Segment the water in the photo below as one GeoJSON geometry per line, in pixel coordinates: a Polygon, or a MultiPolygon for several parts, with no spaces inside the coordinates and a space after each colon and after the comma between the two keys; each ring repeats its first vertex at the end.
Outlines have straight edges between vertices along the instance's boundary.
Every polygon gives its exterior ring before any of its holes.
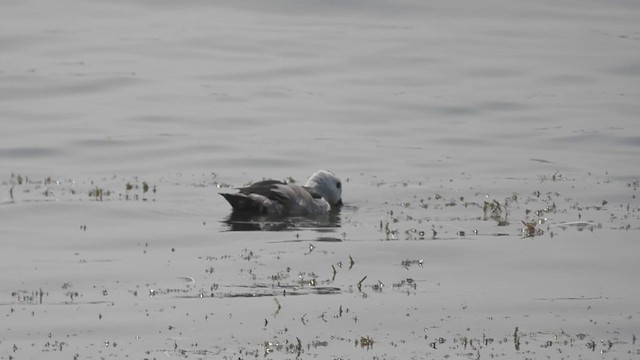
{"type": "Polygon", "coordinates": [[[588,357],[599,351],[604,358],[637,354],[637,298],[638,231],[639,77],[640,6],[633,2],[427,2],[412,1],[288,2],[140,2],[71,2],[7,1],[0,5],[0,236],[2,240],[0,295],[0,358],[99,357],[114,356],[211,358],[284,357],[472,358],[503,354],[513,358],[565,355],[588,357]],[[328,167],[343,179],[345,208],[327,219],[232,219],[227,203],[216,193],[264,178],[305,180],[312,172],[328,167]]]}

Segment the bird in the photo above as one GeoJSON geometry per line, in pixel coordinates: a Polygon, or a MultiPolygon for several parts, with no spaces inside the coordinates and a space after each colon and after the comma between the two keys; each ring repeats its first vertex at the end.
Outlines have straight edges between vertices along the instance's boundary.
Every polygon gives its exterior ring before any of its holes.
{"type": "Polygon", "coordinates": [[[238,193],[220,193],[230,204],[234,212],[280,216],[300,216],[325,214],[342,207],[342,182],[334,173],[328,170],[319,170],[310,177],[304,186],[275,180],[265,180],[253,183],[249,186],[237,189],[238,193]]]}

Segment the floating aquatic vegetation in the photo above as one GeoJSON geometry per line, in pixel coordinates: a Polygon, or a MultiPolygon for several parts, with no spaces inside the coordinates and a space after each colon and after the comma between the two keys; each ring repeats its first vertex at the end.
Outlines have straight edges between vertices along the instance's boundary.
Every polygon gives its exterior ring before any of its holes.
{"type": "MultiPolygon", "coordinates": [[[[398,238],[398,229],[391,229],[389,226],[389,222],[386,222],[383,229],[383,233],[385,234],[385,240],[397,240],[398,238]]],[[[400,221],[396,218],[393,219],[394,223],[400,221]]],[[[382,220],[381,222],[381,229],[382,227],[382,220]]]]}
{"type": "Polygon", "coordinates": [[[539,236],[543,234],[545,232],[541,229],[537,228],[538,222],[539,221],[532,221],[528,222],[522,221],[522,223],[524,226],[521,230],[524,238],[539,236]]]}
{"type": "Polygon", "coordinates": [[[277,316],[282,308],[281,304],[280,303],[276,297],[273,297],[274,301],[275,302],[277,306],[276,310],[273,315],[275,317],[277,316]]]}
{"type": "Polygon", "coordinates": [[[362,291],[362,284],[367,277],[368,276],[364,276],[357,284],[358,291],[362,291]]]}
{"type": "Polygon", "coordinates": [[[409,259],[401,261],[401,266],[408,270],[410,266],[415,265],[419,265],[417,266],[423,267],[424,263],[424,260],[420,259],[421,260],[412,260],[409,259]]]}
{"type": "Polygon", "coordinates": [[[247,248],[244,248],[240,257],[241,259],[246,261],[250,261],[255,258],[259,258],[259,256],[254,254],[255,253],[251,250],[247,248]]]}
{"type": "Polygon", "coordinates": [[[12,185],[15,181],[15,184],[20,185],[22,185],[23,181],[23,179],[22,175],[18,174],[14,174],[12,171],[11,176],[11,181],[12,185]]]}
{"type": "Polygon", "coordinates": [[[424,240],[425,236],[425,231],[416,229],[417,228],[411,228],[407,230],[406,229],[405,233],[407,240],[424,240]]]}
{"type": "Polygon", "coordinates": [[[138,179],[136,177],[134,183],[128,181],[125,185],[125,200],[131,200],[130,196],[130,192],[135,192],[133,191],[142,189],[142,193],[136,193],[132,194],[134,200],[142,199],[144,201],[148,200],[145,195],[151,190],[153,194],[156,194],[157,190],[156,184],[151,188],[147,181],[142,181],[141,187],[138,183],[138,179]]]}
{"type": "Polygon", "coordinates": [[[95,188],[90,190],[89,193],[89,197],[94,198],[98,201],[103,201],[103,196],[110,196],[111,192],[107,190],[107,191],[101,188],[96,186],[95,188]]]}
{"type": "Polygon", "coordinates": [[[442,337],[441,337],[437,339],[437,340],[430,343],[429,346],[434,349],[438,349],[437,348],[438,345],[446,343],[446,339],[442,337]]]}
{"type": "Polygon", "coordinates": [[[120,181],[116,176],[101,179],[100,182],[88,179],[80,181],[71,179],[62,180],[49,176],[41,180],[35,180],[26,176],[13,174],[8,183],[4,182],[3,184],[9,184],[9,198],[12,203],[17,200],[30,201],[49,201],[52,197],[57,201],[61,199],[71,200],[76,199],[82,200],[76,196],[82,194],[88,195],[90,199],[98,201],[113,200],[113,195],[118,194],[118,199],[129,200],[148,200],[148,193],[156,194],[157,190],[156,185],[151,185],[149,181],[144,181],[139,186],[139,181],[135,176],[132,180],[126,181],[124,186],[125,190],[121,192],[113,190],[118,187],[114,183],[120,181]],[[18,192],[16,187],[20,187],[20,193],[25,194],[25,198],[17,197],[18,192]],[[35,198],[34,195],[41,195],[44,199],[35,198]]]}
{"type": "Polygon", "coordinates": [[[361,336],[359,340],[357,339],[356,338],[355,343],[356,347],[359,346],[362,348],[366,348],[368,350],[372,348],[374,344],[374,340],[371,337],[367,336],[361,336]]]}
{"type": "Polygon", "coordinates": [[[42,304],[44,295],[48,295],[48,292],[45,293],[40,287],[40,289],[31,291],[26,290],[22,290],[12,291],[11,295],[17,303],[24,304],[42,304]]]}
{"type": "Polygon", "coordinates": [[[276,340],[272,340],[264,341],[262,345],[264,352],[265,357],[270,354],[276,351],[282,352],[290,354],[295,354],[298,359],[301,355],[303,350],[302,342],[297,336],[295,341],[284,340],[286,341],[282,342],[276,340]]]}
{"type": "Polygon", "coordinates": [[[392,288],[400,290],[404,290],[407,287],[412,288],[410,289],[416,290],[417,288],[417,284],[415,280],[411,278],[407,278],[402,280],[397,283],[392,283],[392,288]]]}
{"type": "Polygon", "coordinates": [[[555,182],[558,181],[567,181],[569,180],[560,173],[561,172],[556,172],[550,176],[546,175],[541,175],[538,177],[540,181],[540,182],[551,181],[555,182]]]}
{"type": "Polygon", "coordinates": [[[56,340],[52,342],[48,341],[44,344],[42,351],[42,352],[63,351],[63,347],[68,347],[68,343],[66,342],[56,340]]]}
{"type": "Polygon", "coordinates": [[[499,226],[505,226],[509,225],[507,217],[508,214],[506,206],[507,202],[505,202],[504,208],[497,200],[493,200],[489,202],[485,201],[483,207],[484,216],[484,220],[488,220],[491,219],[496,221],[499,226]]]}
{"type": "Polygon", "coordinates": [[[382,292],[383,289],[385,285],[379,280],[378,279],[378,283],[371,286],[373,290],[374,291],[378,292],[382,292]]]}

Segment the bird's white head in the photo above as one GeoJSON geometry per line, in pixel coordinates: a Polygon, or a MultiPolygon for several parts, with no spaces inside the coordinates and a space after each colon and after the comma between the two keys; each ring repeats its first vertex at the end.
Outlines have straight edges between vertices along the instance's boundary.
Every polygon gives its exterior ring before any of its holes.
{"type": "Polygon", "coordinates": [[[342,206],[342,181],[330,171],[326,170],[319,170],[310,177],[305,186],[313,189],[317,193],[321,195],[331,206],[333,209],[342,206]]]}

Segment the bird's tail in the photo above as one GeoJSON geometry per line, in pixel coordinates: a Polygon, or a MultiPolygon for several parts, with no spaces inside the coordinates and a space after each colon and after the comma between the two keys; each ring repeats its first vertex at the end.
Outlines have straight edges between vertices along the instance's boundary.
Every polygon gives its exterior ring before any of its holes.
{"type": "Polygon", "coordinates": [[[234,194],[224,193],[220,193],[229,203],[232,207],[234,211],[246,212],[259,213],[267,213],[267,209],[259,202],[241,193],[234,194]]]}

